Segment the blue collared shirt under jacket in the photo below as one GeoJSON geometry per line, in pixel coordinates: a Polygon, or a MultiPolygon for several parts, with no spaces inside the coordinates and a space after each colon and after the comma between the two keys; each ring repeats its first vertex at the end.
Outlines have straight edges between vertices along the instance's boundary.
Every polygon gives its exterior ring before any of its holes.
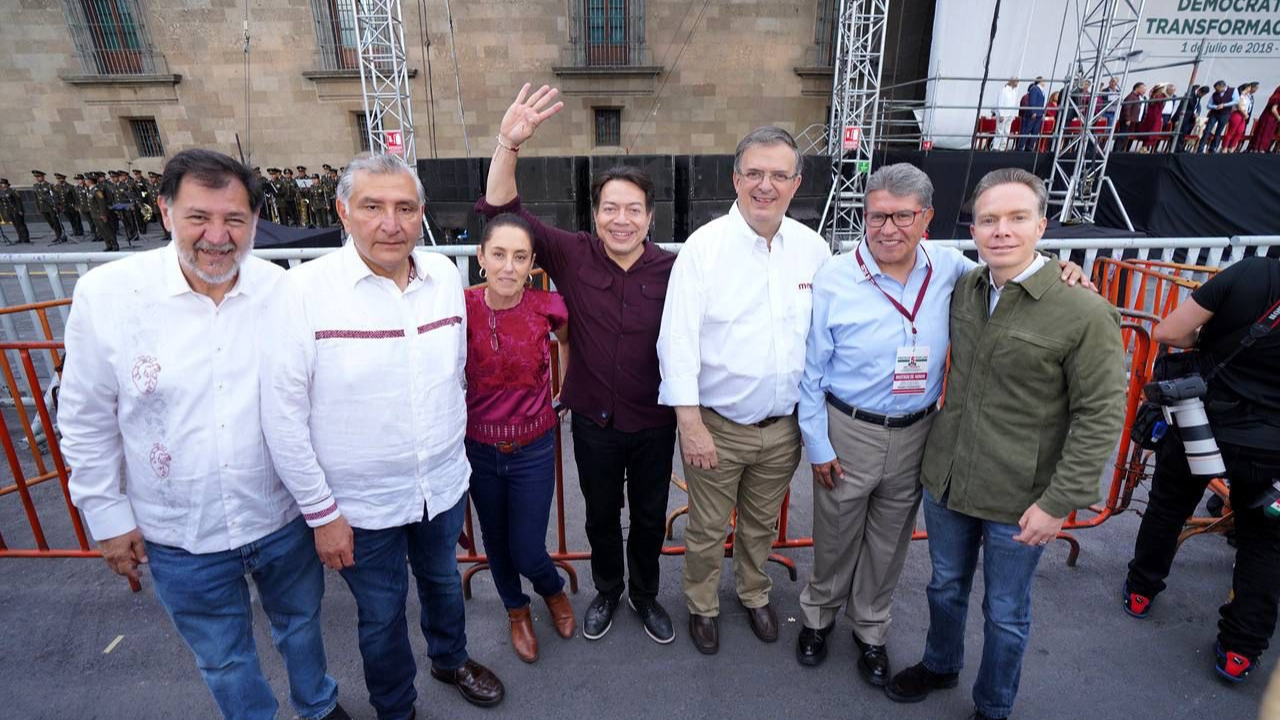
{"type": "Polygon", "coordinates": [[[825,394],[829,392],[859,410],[893,416],[915,413],[939,400],[949,336],[949,307],[956,281],[977,264],[953,248],[933,245],[925,240],[916,249],[916,263],[905,286],[880,270],[865,242],[859,245],[861,257],[876,283],[869,282],[853,252],[835,256],[820,269],[814,279],[811,329],[807,339],[805,368],[800,390],[799,422],[810,463],[826,463],[837,457],[829,439],[825,394]],[[894,395],[891,390],[897,349],[912,344],[911,324],[881,292],[881,288],[910,312],[923,285],[929,261],[934,269],[916,320],[915,345],[929,347],[928,380],[923,394],[894,395]]]}

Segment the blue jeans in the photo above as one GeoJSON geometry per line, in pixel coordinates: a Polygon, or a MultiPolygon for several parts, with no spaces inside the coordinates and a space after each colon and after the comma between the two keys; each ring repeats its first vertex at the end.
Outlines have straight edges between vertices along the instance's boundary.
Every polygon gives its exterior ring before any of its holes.
{"type": "Polygon", "coordinates": [[[1228,124],[1231,113],[1217,114],[1211,111],[1196,151],[1198,153],[1203,153],[1207,144],[1211,153],[1217,153],[1228,124]],[[1209,143],[1211,135],[1213,139],[1211,144],[1209,143]]]}
{"type": "Polygon", "coordinates": [[[239,549],[205,554],[193,554],[181,549],[147,542],[147,552],[156,594],[196,659],[198,667],[224,719],[275,719],[278,705],[260,666],[253,637],[250,595],[245,575],[252,574],[271,627],[273,642],[283,657],[290,685],[290,700],[296,713],[303,718],[319,718],[329,713],[337,703],[337,683],[327,673],[319,615],[324,589],[323,568],[316,554],[312,532],[300,516],[284,527],[239,549]]]}
{"type": "Polygon", "coordinates": [[[495,586],[506,608],[512,610],[528,606],[531,600],[522,590],[520,576],[528,578],[537,594],[547,598],[560,592],[564,584],[546,550],[546,536],[551,504],[555,490],[555,431],[551,430],[536,440],[509,453],[500,452],[494,445],[467,440],[465,446],[472,469],[470,495],[482,529],[484,549],[495,586]]]}
{"type": "Polygon", "coordinates": [[[413,524],[377,530],[353,528],[355,565],[340,571],[357,603],[358,637],[366,685],[379,720],[403,720],[412,716],[417,694],[414,685],[417,670],[408,635],[406,612],[409,567],[413,573],[421,606],[420,622],[433,666],[447,671],[460,667],[467,661],[464,605],[455,547],[464,523],[466,494],[452,507],[429,521],[426,517],[413,524]]]}
{"type": "Polygon", "coordinates": [[[1029,638],[1031,619],[1031,589],[1035,570],[1044,548],[1025,545],[1011,539],[1021,531],[1017,525],[987,521],[952,511],[934,499],[926,489],[923,502],[933,573],[927,589],[930,622],[923,662],[928,669],[937,673],[958,673],[963,665],[966,615],[980,547],[982,551],[985,594],[982,607],[985,620],[983,654],[973,693],[975,708],[992,719],[1009,717],[1018,690],[1023,655],[1029,638]]]}

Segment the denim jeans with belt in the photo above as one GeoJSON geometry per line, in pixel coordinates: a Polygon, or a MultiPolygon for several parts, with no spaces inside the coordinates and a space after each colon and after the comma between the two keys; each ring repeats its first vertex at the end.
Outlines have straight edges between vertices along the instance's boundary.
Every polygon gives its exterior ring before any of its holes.
{"type": "Polygon", "coordinates": [[[495,445],[468,440],[465,444],[472,470],[470,493],[482,530],[484,550],[495,586],[506,608],[512,610],[528,606],[531,600],[522,590],[520,576],[528,578],[537,594],[547,598],[560,592],[565,585],[546,549],[546,536],[551,504],[555,490],[555,433],[554,428],[528,444],[504,454],[495,445]]]}
{"type": "Polygon", "coordinates": [[[406,608],[409,568],[414,574],[421,607],[420,623],[433,666],[447,671],[461,667],[467,660],[464,605],[455,547],[464,523],[466,494],[451,508],[428,520],[425,512],[422,520],[407,525],[375,530],[353,528],[355,565],[340,571],[357,603],[358,637],[366,685],[379,720],[404,720],[412,716],[417,695],[414,685],[417,669],[408,635],[406,608]]]}
{"type": "Polygon", "coordinates": [[[283,657],[290,684],[290,700],[295,712],[303,718],[325,717],[337,704],[337,682],[326,673],[326,661],[319,617],[324,588],[323,567],[316,555],[313,534],[300,516],[286,526],[238,549],[197,555],[178,548],[148,542],[146,546],[156,595],[197,660],[197,665],[224,719],[262,720],[276,718],[278,703],[262,672],[253,637],[252,608],[246,574],[252,575],[270,625],[274,644],[283,657]]]}
{"type": "Polygon", "coordinates": [[[984,641],[981,663],[972,693],[976,709],[992,719],[1010,716],[1019,685],[1022,660],[1029,638],[1031,619],[1031,592],[1033,577],[1044,547],[1027,545],[1011,539],[1021,531],[1017,525],[987,521],[950,510],[925,490],[923,504],[933,573],[927,588],[930,622],[923,662],[927,669],[937,673],[958,673],[963,667],[965,628],[969,599],[980,547],[982,551],[985,594],[983,601],[984,641]]]}

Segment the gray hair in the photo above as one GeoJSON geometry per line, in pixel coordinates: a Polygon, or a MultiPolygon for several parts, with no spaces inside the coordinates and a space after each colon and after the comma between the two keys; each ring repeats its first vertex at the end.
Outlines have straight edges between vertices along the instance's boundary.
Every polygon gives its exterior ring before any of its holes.
{"type": "Polygon", "coordinates": [[[420,205],[425,205],[426,199],[425,190],[418,175],[398,154],[373,154],[368,156],[353,159],[347,166],[336,186],[336,198],[345,205],[349,204],[354,189],[355,175],[359,172],[381,175],[404,173],[413,178],[415,184],[420,205]]]}
{"type": "Polygon", "coordinates": [[[800,174],[803,169],[803,154],[792,135],[782,128],[774,126],[765,126],[753,130],[740,141],[735,151],[734,164],[734,171],[741,173],[741,158],[747,149],[756,145],[773,145],[782,144],[792,149],[795,155],[795,173],[800,174]]]}
{"type": "Polygon", "coordinates": [[[975,188],[971,205],[976,208],[977,201],[983,193],[997,186],[1007,184],[1021,184],[1032,190],[1036,197],[1039,217],[1046,217],[1048,202],[1048,195],[1046,187],[1042,179],[1028,171],[1018,168],[1001,168],[990,172],[983,176],[975,188]]]}
{"type": "Polygon", "coordinates": [[[875,191],[884,191],[896,197],[914,196],[922,208],[931,208],[934,188],[928,175],[918,168],[908,163],[898,163],[880,167],[868,178],[865,190],[866,196],[875,191]]]}

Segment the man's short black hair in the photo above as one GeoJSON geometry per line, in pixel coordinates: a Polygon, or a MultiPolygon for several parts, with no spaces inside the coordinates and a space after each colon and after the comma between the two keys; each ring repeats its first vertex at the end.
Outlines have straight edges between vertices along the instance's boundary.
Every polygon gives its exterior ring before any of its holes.
{"type": "Polygon", "coordinates": [[[1220,79],[1214,83],[1214,88],[1225,88],[1227,85],[1226,81],[1220,79]]]}
{"type": "Polygon", "coordinates": [[[1136,83],[1135,83],[1132,89],[1133,92],[1137,92],[1139,88],[1144,87],[1146,83],[1142,82],[1138,82],[1136,83]]]}
{"type": "Polygon", "coordinates": [[[255,213],[261,208],[264,198],[260,185],[248,167],[228,155],[207,149],[188,149],[178,153],[166,163],[157,192],[168,204],[174,201],[183,179],[189,176],[198,184],[211,189],[224,189],[230,182],[238,180],[245,188],[248,194],[251,210],[255,213]]]}
{"type": "Polygon", "coordinates": [[[643,191],[647,211],[651,213],[655,206],[655,186],[649,175],[641,169],[630,166],[615,166],[604,171],[594,178],[591,187],[591,203],[593,210],[598,208],[603,187],[609,182],[616,180],[624,181],[633,184],[643,191]]]}

